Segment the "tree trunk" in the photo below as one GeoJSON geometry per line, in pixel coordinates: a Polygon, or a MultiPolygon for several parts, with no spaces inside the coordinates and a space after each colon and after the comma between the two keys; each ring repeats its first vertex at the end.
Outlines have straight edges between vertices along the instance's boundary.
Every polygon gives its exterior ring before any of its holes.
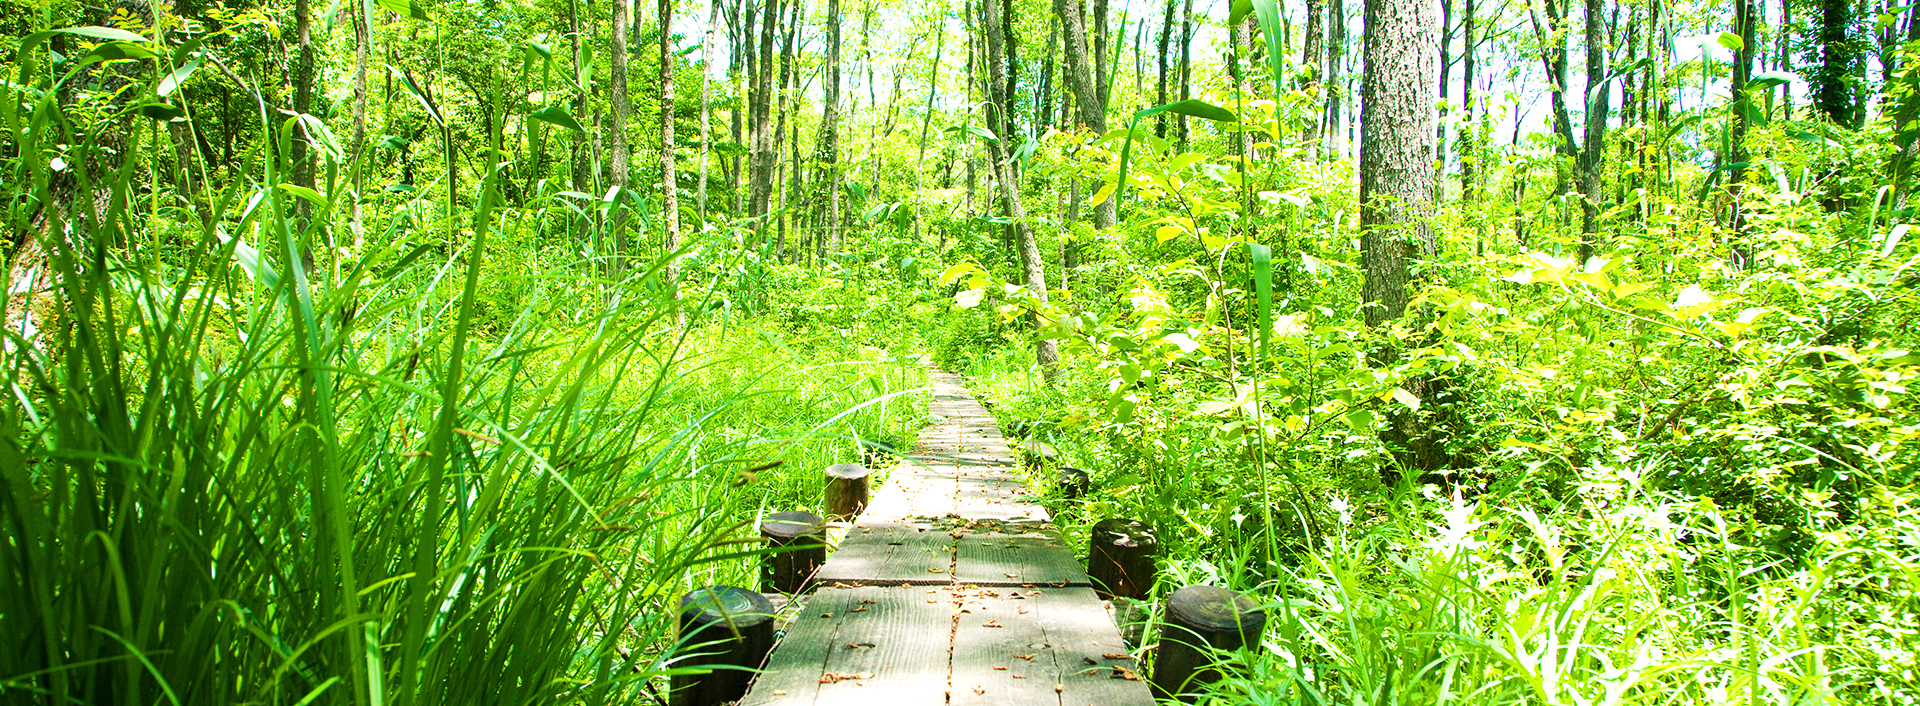
{"type": "Polygon", "coordinates": [[[714,47],[721,0],[710,0],[709,17],[702,43],[702,83],[701,87],[699,153],[696,199],[696,211],[703,222],[706,218],[707,212],[710,155],[712,151],[711,130],[712,78],[714,63],[714,47]]]}
{"type": "Polygon", "coordinates": [[[1451,60],[1450,48],[1452,37],[1451,0],[1439,0],[1440,18],[1438,100],[1438,119],[1436,125],[1433,159],[1438,166],[1440,172],[1444,172],[1446,161],[1446,125],[1445,120],[1449,113],[1447,102],[1450,94],[1451,60]]]}
{"type": "MultiPolygon", "coordinates": [[[[919,140],[919,154],[914,166],[916,177],[916,188],[914,200],[916,241],[922,235],[921,229],[924,217],[920,207],[925,185],[925,175],[926,153],[938,84],[940,64],[942,58],[946,33],[943,24],[937,24],[936,50],[929,66],[927,98],[919,140]]],[[[940,20],[944,21],[944,13],[941,13],[940,20]]]]}
{"type": "Polygon", "coordinates": [[[351,207],[352,245],[356,251],[364,245],[364,218],[365,182],[364,177],[367,139],[366,122],[368,83],[367,68],[372,50],[371,17],[367,9],[367,4],[363,3],[352,12],[355,37],[355,62],[352,107],[352,152],[354,200],[351,207]]]}
{"type": "Polygon", "coordinates": [[[1820,64],[1813,73],[1813,101],[1816,108],[1834,123],[1847,127],[1857,127],[1855,97],[1848,80],[1855,72],[1860,61],[1849,34],[1852,23],[1852,0],[1819,0],[1818,46],[1821,56],[1820,64]]]}
{"type": "Polygon", "coordinates": [[[1602,0],[1586,0],[1586,83],[1588,96],[1584,132],[1584,141],[1578,164],[1582,200],[1582,240],[1579,252],[1583,263],[1594,256],[1598,241],[1598,222],[1601,200],[1601,173],[1604,169],[1605,137],[1610,119],[1610,105],[1611,91],[1606,89],[1606,36],[1602,0]]]}
{"type": "Polygon", "coordinates": [[[628,54],[627,37],[630,18],[628,0],[613,0],[611,23],[611,65],[610,76],[613,115],[610,121],[611,161],[610,183],[622,191],[624,196],[614,204],[611,232],[611,270],[619,272],[624,254],[623,233],[626,216],[624,194],[629,183],[630,159],[630,145],[628,141],[627,122],[631,109],[628,91],[628,54]]]}
{"type": "Polygon", "coordinates": [[[1476,56],[1475,33],[1476,9],[1475,0],[1464,0],[1462,23],[1463,84],[1462,99],[1465,110],[1465,127],[1459,131],[1459,143],[1457,150],[1461,164],[1460,183],[1462,202],[1471,203],[1473,198],[1474,170],[1476,159],[1473,124],[1477,99],[1475,84],[1476,56]]]}
{"type": "MultiPolygon", "coordinates": [[[[1325,0],[1305,0],[1305,19],[1302,54],[1300,63],[1303,70],[1302,85],[1306,90],[1306,95],[1311,96],[1320,89],[1321,69],[1325,51],[1325,0]]],[[[1309,122],[1301,139],[1308,144],[1310,156],[1317,158],[1319,153],[1317,148],[1320,136],[1318,116],[1309,122]]]]}
{"type": "MultiPolygon", "coordinates": [[[[1360,191],[1364,280],[1362,304],[1366,325],[1378,329],[1404,317],[1410,301],[1411,260],[1434,257],[1437,245],[1428,219],[1433,199],[1433,162],[1428,141],[1435,132],[1434,93],[1437,51],[1434,6],[1429,0],[1365,0],[1364,65],[1362,88],[1360,191]]],[[[1404,405],[1393,404],[1382,437],[1401,467],[1421,471],[1434,471],[1446,465],[1445,453],[1434,431],[1404,405]]],[[[1426,406],[1436,403],[1432,377],[1407,380],[1405,387],[1426,406]]],[[[1373,351],[1373,362],[1385,365],[1397,359],[1399,352],[1390,342],[1373,351]]]]}
{"type": "Polygon", "coordinates": [[[771,200],[774,172],[777,166],[772,119],[775,38],[780,16],[779,0],[766,0],[760,12],[761,29],[755,69],[752,73],[753,88],[750,103],[750,129],[753,143],[750,158],[748,216],[757,219],[756,227],[764,240],[771,200]]]}
{"type": "MultiPolygon", "coordinates": [[[[1177,0],[1166,0],[1163,20],[1158,38],[1158,67],[1155,105],[1163,105],[1168,103],[1168,91],[1169,49],[1177,4],[1177,0]]],[[[1156,114],[1154,127],[1156,136],[1162,139],[1167,138],[1167,113],[1156,114]]]]}
{"type": "MultiPolygon", "coordinates": [[[[571,178],[573,190],[583,193],[597,193],[592,184],[592,161],[587,142],[587,134],[574,131],[571,144],[572,173],[571,178]]],[[[578,1],[569,2],[569,36],[571,43],[576,85],[585,86],[583,38],[586,34],[579,12],[578,1]]],[[[573,103],[573,115],[586,119],[588,89],[576,93],[573,103]]],[[[587,219],[582,216],[577,225],[579,234],[584,237],[588,224],[587,219]]]]}
{"type": "MultiPolygon", "coordinates": [[[[294,111],[304,114],[312,113],[311,100],[314,82],[314,60],[311,36],[310,0],[296,0],[295,7],[296,34],[298,42],[294,81],[294,111]]],[[[313,168],[309,163],[306,139],[291,140],[292,154],[292,177],[295,184],[311,189],[314,184],[313,168]]],[[[310,213],[306,200],[296,200],[296,212],[303,215],[310,213]]]]}
{"type": "MultiPolygon", "coordinates": [[[[1006,157],[1003,141],[987,141],[1008,216],[1016,233],[1022,267],[1027,287],[1040,302],[1047,301],[1047,290],[1043,263],[1037,242],[1023,207],[1017,182],[1011,169],[1011,160],[1006,157]]],[[[991,122],[1006,125],[1010,123],[1001,108],[1011,99],[1003,87],[1007,85],[1006,55],[1003,45],[1003,26],[999,3],[994,0],[984,0],[980,5],[986,39],[990,115],[995,115],[991,122]]],[[[1058,375],[1058,354],[1055,342],[1050,339],[1037,339],[1036,344],[1036,361],[1050,385],[1058,375]]]]}
{"type": "Polygon", "coordinates": [[[676,327],[684,329],[686,325],[685,313],[679,306],[681,295],[678,286],[678,258],[670,255],[679,249],[680,227],[675,140],[675,57],[672,40],[672,19],[674,0],[658,0],[660,111],[660,153],[662,200],[662,222],[665,251],[669,257],[664,273],[670,299],[673,303],[676,327]]]}
{"type": "MultiPolygon", "coordinates": [[[[1106,133],[1105,102],[1102,90],[1104,71],[1100,65],[1100,51],[1089,54],[1087,30],[1078,0],[1053,0],[1054,9],[1063,27],[1065,73],[1074,98],[1080,124],[1097,135],[1106,133]],[[1088,66],[1088,57],[1093,56],[1095,66],[1088,66]]],[[[1113,227],[1118,217],[1113,198],[1109,198],[1094,208],[1095,228],[1103,230],[1113,227]]],[[[1096,0],[1097,16],[1104,19],[1105,0],[1096,0]]]]}
{"type": "MultiPolygon", "coordinates": [[[[1184,0],[1181,39],[1179,73],[1179,99],[1184,101],[1191,99],[1191,88],[1192,46],[1195,27],[1193,20],[1193,0],[1184,0]]],[[[1183,153],[1188,150],[1190,137],[1187,116],[1179,114],[1176,118],[1177,124],[1177,150],[1183,153]]]]}
{"type": "Polygon", "coordinates": [[[1731,198],[1729,219],[1733,232],[1733,245],[1729,249],[1730,267],[1743,270],[1752,256],[1745,242],[1746,225],[1741,204],[1750,159],[1746,143],[1749,128],[1747,113],[1758,110],[1758,98],[1746,90],[1751,78],[1756,47],[1754,7],[1752,0],[1734,0],[1734,32],[1743,38],[1742,48],[1735,52],[1730,78],[1730,93],[1734,108],[1730,117],[1729,135],[1730,169],[1728,189],[1731,198]]]}
{"type": "Polygon", "coordinates": [[[819,165],[818,178],[825,201],[823,246],[840,247],[839,212],[839,185],[840,171],[838,145],[838,119],[841,76],[841,17],[839,0],[827,0],[827,53],[825,65],[826,77],[823,89],[821,124],[818,148],[815,159],[819,165]]]}
{"type": "Polygon", "coordinates": [[[1044,134],[1054,125],[1053,98],[1056,90],[1055,77],[1055,70],[1059,40],[1059,21],[1057,17],[1050,17],[1048,24],[1047,52],[1043,65],[1041,78],[1037,88],[1035,121],[1037,134],[1044,134]]]}
{"type": "Polygon", "coordinates": [[[630,160],[631,156],[626,124],[631,111],[631,106],[628,88],[628,52],[627,41],[630,19],[629,0],[613,0],[611,19],[610,84],[613,118],[610,123],[611,161],[609,179],[611,183],[624,189],[629,183],[630,160]]]}
{"type": "Polygon", "coordinates": [[[1343,65],[1347,42],[1345,0],[1328,0],[1328,27],[1327,66],[1325,86],[1325,110],[1327,139],[1330,154],[1345,155],[1344,148],[1337,149],[1342,118],[1342,103],[1346,88],[1341,82],[1343,65]]]}

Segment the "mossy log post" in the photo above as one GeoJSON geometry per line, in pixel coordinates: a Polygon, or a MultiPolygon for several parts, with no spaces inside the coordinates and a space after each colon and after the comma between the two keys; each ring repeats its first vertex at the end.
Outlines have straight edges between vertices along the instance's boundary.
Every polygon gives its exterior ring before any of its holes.
{"type": "Polygon", "coordinates": [[[774,644],[774,608],[770,601],[758,592],[732,586],[709,586],[684,594],[680,601],[679,627],[681,644],[689,656],[675,664],[681,667],[714,667],[713,671],[705,674],[677,674],[671,677],[669,706],[710,706],[737,701],[745,695],[756,670],[761,667],[774,644]]]}
{"type": "Polygon", "coordinates": [[[1084,470],[1071,467],[1062,467],[1055,475],[1055,487],[1060,496],[1067,499],[1078,499],[1086,495],[1090,490],[1090,477],[1084,470]]]}
{"type": "Polygon", "coordinates": [[[870,495],[869,487],[871,471],[868,467],[858,464],[835,464],[826,469],[827,478],[824,507],[828,519],[834,521],[848,521],[858,516],[867,506],[870,495]]]}
{"type": "Polygon", "coordinates": [[[1088,561],[1088,574],[1094,590],[1103,598],[1121,597],[1142,600],[1147,598],[1155,582],[1155,556],[1158,544],[1153,531],[1143,523],[1131,519],[1110,518],[1095,524],[1090,533],[1088,561]]]}
{"type": "Polygon", "coordinates": [[[823,522],[819,516],[808,512],[780,512],[768,516],[759,523],[760,535],[774,551],[764,557],[762,565],[762,590],[790,594],[801,592],[814,573],[827,560],[823,522]]]}
{"type": "Polygon", "coordinates": [[[1258,644],[1266,621],[1266,614],[1253,600],[1229,590],[1210,586],[1188,586],[1169,596],[1154,668],[1152,682],[1157,695],[1164,697],[1178,697],[1190,703],[1199,686],[1217,681],[1221,675],[1210,659],[1209,650],[1234,650],[1258,644]]]}

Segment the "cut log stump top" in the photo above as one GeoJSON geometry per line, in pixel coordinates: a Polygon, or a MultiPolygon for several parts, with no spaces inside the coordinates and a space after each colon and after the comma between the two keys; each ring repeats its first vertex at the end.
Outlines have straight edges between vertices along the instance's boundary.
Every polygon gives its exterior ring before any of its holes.
{"type": "Polygon", "coordinates": [[[773,653],[742,705],[871,703],[889,706],[975,704],[1151,706],[1153,699],[1079,562],[1014,470],[1018,458],[986,410],[966,391],[958,377],[936,372],[931,413],[940,421],[924,430],[918,449],[904,457],[812,581],[817,590],[773,653]]]}
{"type": "Polygon", "coordinates": [[[872,472],[867,466],[859,464],[837,464],[829,466],[826,470],[826,474],[832,478],[845,479],[857,479],[867,477],[872,472]]]}

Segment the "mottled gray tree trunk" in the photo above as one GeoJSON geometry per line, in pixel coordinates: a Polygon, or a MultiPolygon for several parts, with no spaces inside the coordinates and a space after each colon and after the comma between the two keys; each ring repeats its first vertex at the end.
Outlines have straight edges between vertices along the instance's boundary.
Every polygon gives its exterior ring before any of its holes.
{"type": "MultiPolygon", "coordinates": [[[[1437,247],[1429,219],[1433,200],[1434,176],[1431,141],[1435,132],[1435,78],[1437,74],[1437,21],[1433,0],[1366,0],[1363,51],[1365,66],[1362,85],[1360,188],[1364,280],[1362,302],[1365,323],[1374,329],[1388,326],[1406,315],[1412,286],[1411,261],[1434,256],[1437,247]]],[[[1430,472],[1446,466],[1445,453],[1428,421],[1414,411],[1398,404],[1392,406],[1382,438],[1402,468],[1430,472]]],[[[1406,389],[1429,408],[1439,392],[1432,377],[1407,380],[1406,389]]],[[[1375,364],[1390,364],[1398,358],[1398,348],[1389,342],[1372,352],[1375,364]]]]}

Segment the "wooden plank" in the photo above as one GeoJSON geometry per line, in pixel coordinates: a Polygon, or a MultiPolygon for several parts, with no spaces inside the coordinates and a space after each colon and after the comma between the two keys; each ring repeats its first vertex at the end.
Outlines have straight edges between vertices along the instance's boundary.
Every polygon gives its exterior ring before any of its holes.
{"type": "Polygon", "coordinates": [[[969,533],[959,538],[953,574],[955,582],[988,586],[1014,586],[1026,584],[1037,586],[1090,586],[1089,578],[1067,544],[1053,532],[1033,532],[1021,534],[969,533]]]}
{"type": "Polygon", "coordinates": [[[936,584],[950,582],[955,540],[949,533],[925,525],[882,524],[878,525],[858,525],[849,531],[847,537],[815,574],[814,585],[830,586],[839,583],[858,585],[936,584]]]}
{"type": "Polygon", "coordinates": [[[740,706],[796,706],[802,704],[874,703],[889,706],[945,706],[950,662],[948,647],[954,607],[942,589],[864,587],[844,589],[827,588],[816,592],[769,658],[767,665],[740,706]]]}
{"type": "Polygon", "coordinates": [[[951,706],[1026,706],[1044,704],[1063,706],[1151,706],[1154,702],[1145,681],[1126,678],[1129,674],[1139,677],[1135,660],[1107,656],[1127,653],[1094,593],[1084,588],[1026,590],[981,588],[966,591],[954,628],[951,706]]]}

